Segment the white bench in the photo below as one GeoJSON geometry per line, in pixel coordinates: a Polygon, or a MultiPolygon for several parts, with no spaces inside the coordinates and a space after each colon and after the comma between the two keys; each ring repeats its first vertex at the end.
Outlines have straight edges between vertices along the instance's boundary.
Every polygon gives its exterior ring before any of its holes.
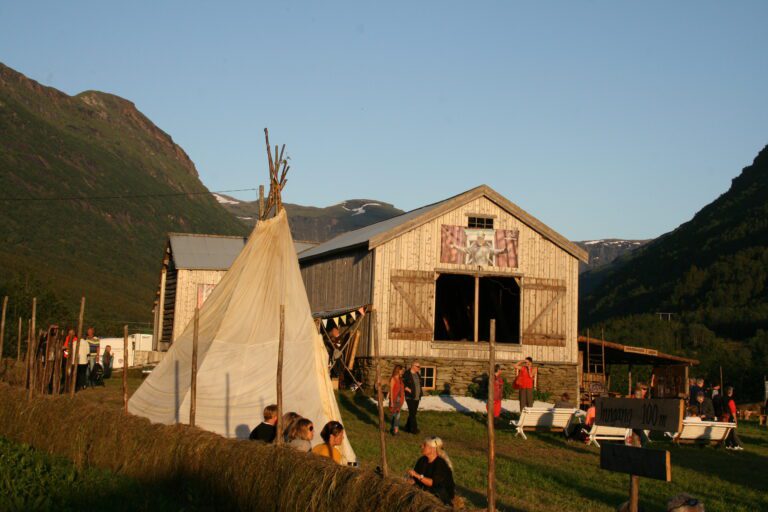
{"type": "Polygon", "coordinates": [[[600,447],[599,441],[618,441],[625,442],[628,437],[632,434],[632,430],[630,429],[619,427],[604,426],[593,424],[589,432],[588,445],[594,444],[595,446],[600,447]]]}
{"type": "Polygon", "coordinates": [[[525,407],[522,411],[519,419],[510,421],[510,424],[516,428],[516,432],[515,436],[520,435],[527,440],[524,429],[534,429],[560,431],[566,431],[578,409],[562,408],[545,408],[525,407]]]}
{"type": "Polygon", "coordinates": [[[713,444],[720,444],[724,442],[732,429],[736,428],[736,424],[727,422],[704,421],[697,419],[687,419],[683,421],[683,427],[681,432],[676,433],[672,436],[673,442],[678,443],[713,444]]]}

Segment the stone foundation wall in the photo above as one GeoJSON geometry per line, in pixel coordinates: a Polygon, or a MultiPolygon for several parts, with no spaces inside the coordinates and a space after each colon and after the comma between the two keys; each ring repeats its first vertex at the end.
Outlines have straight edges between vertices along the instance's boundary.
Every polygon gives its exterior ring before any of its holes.
{"type": "MultiPolygon", "coordinates": [[[[440,391],[447,391],[451,394],[461,396],[465,395],[468,387],[474,380],[488,374],[488,361],[468,360],[450,360],[438,358],[419,358],[422,367],[433,365],[436,369],[436,389],[440,391]]],[[[558,397],[566,391],[574,402],[578,398],[578,388],[577,365],[573,363],[537,363],[538,371],[538,389],[543,392],[551,393],[550,401],[558,397]]],[[[372,390],[375,378],[375,366],[372,358],[357,358],[355,362],[355,372],[356,376],[368,390],[372,390]]],[[[401,364],[406,370],[414,359],[382,357],[382,380],[385,386],[388,382],[395,364],[401,364]]],[[[512,364],[500,363],[505,381],[510,382],[514,380],[515,373],[512,364]]]]}

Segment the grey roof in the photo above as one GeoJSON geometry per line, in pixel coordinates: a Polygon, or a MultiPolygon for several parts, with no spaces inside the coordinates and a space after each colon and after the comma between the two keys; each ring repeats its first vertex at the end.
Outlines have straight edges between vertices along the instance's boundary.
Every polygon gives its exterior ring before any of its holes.
{"type": "MultiPolygon", "coordinates": [[[[175,266],[181,269],[210,270],[228,270],[247,242],[247,237],[195,234],[170,233],[169,238],[175,266]]],[[[307,242],[293,242],[297,254],[315,245],[307,242]]]]}
{"type": "Polygon", "coordinates": [[[450,198],[445,200],[413,210],[392,218],[349,232],[344,233],[307,251],[300,253],[300,260],[308,259],[313,257],[337,252],[349,248],[367,244],[370,239],[397,227],[428,212],[453,198],[450,198]]]}
{"type": "Polygon", "coordinates": [[[227,270],[243,248],[247,241],[246,237],[191,234],[180,234],[174,233],[169,235],[172,254],[176,268],[207,270],[227,270]]]}
{"type": "Polygon", "coordinates": [[[307,250],[315,247],[320,244],[316,243],[318,242],[298,241],[294,240],[294,244],[297,254],[300,254],[307,250]]]}

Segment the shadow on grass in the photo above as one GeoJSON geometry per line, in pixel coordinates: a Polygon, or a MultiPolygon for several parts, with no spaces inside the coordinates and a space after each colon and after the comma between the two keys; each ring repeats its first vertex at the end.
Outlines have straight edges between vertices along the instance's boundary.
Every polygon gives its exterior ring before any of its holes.
{"type": "MultiPolygon", "coordinates": [[[[456,490],[457,494],[473,504],[477,508],[487,507],[487,495],[462,486],[456,486],[456,490]]],[[[521,509],[514,508],[502,500],[500,500],[497,495],[496,504],[497,511],[506,512],[521,512],[521,509]]]]}
{"type": "Polygon", "coordinates": [[[708,474],[738,486],[747,486],[763,494],[768,493],[768,481],[765,477],[766,466],[768,465],[768,457],[750,451],[747,443],[745,450],[737,452],[721,448],[689,446],[669,447],[673,466],[679,466],[702,474],[704,480],[708,474]]]}
{"type": "Polygon", "coordinates": [[[377,406],[364,395],[360,394],[355,394],[351,396],[347,393],[339,393],[338,398],[340,404],[344,410],[351,413],[360,421],[366,424],[378,427],[378,413],[377,406]]]}

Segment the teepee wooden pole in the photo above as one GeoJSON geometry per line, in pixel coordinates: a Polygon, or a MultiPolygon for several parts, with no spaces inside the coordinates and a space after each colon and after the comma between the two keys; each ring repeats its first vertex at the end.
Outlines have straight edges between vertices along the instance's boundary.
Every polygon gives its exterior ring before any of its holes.
{"type": "Polygon", "coordinates": [[[258,202],[259,214],[259,221],[261,221],[265,219],[264,204],[264,186],[260,184],[259,189],[259,198],[258,202]]]}
{"type": "Polygon", "coordinates": [[[190,405],[189,422],[190,426],[195,426],[196,406],[197,370],[198,350],[199,328],[199,307],[196,307],[194,313],[194,323],[193,340],[191,370],[190,399],[190,405]]]}
{"type": "Polygon", "coordinates": [[[4,339],[5,330],[7,306],[9,297],[5,296],[3,300],[2,309],[2,313],[0,319],[0,361],[3,357],[4,339]]]}
{"type": "Polygon", "coordinates": [[[70,396],[74,398],[75,391],[77,384],[77,378],[80,347],[83,329],[84,313],[86,299],[82,295],[78,320],[78,326],[76,342],[71,344],[70,348],[71,372],[70,396]]]}
{"type": "Polygon", "coordinates": [[[384,477],[387,477],[389,472],[388,469],[386,445],[385,432],[385,418],[383,404],[383,393],[381,383],[381,360],[379,348],[379,340],[376,334],[377,321],[377,311],[373,309],[371,313],[373,342],[374,348],[374,353],[376,368],[375,372],[379,421],[379,440],[380,448],[381,466],[384,477]]]}
{"type": "Polygon", "coordinates": [[[283,430],[285,426],[283,424],[283,398],[282,391],[283,369],[283,360],[285,336],[285,305],[281,303],[280,307],[279,330],[278,352],[277,365],[277,373],[276,384],[278,416],[276,442],[279,446],[283,444],[283,430]]]}
{"type": "Polygon", "coordinates": [[[127,378],[129,360],[128,355],[128,325],[124,325],[123,354],[123,374],[122,378],[123,398],[124,411],[127,415],[128,411],[128,401],[127,378]]]}
{"type": "Polygon", "coordinates": [[[495,392],[495,349],[496,323],[495,319],[490,319],[489,352],[489,369],[488,392],[488,400],[487,404],[488,414],[487,428],[488,432],[488,472],[487,476],[488,482],[487,492],[488,512],[495,512],[495,452],[494,412],[495,392]]]}

